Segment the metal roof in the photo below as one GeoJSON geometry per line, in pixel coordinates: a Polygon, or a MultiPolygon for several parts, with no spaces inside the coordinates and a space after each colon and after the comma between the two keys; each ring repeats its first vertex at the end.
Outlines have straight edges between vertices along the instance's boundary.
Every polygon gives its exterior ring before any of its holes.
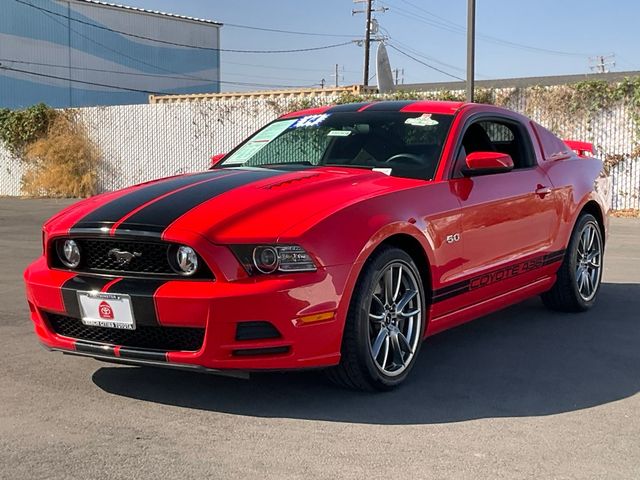
{"type": "Polygon", "coordinates": [[[143,13],[164,16],[179,19],[210,24],[222,27],[223,23],[211,20],[192,17],[164,12],[151,10],[135,7],[95,0],[71,0],[80,3],[95,4],[93,5],[102,6],[123,9],[143,13]]]}

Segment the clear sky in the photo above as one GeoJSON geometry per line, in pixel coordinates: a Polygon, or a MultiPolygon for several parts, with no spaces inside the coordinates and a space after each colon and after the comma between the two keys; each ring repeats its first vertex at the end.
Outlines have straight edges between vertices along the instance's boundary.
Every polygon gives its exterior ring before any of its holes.
{"type": "MultiPolygon", "coordinates": [[[[615,53],[616,64],[612,71],[640,70],[638,23],[640,16],[640,2],[633,0],[477,0],[477,79],[585,73],[589,72],[589,57],[615,53]]],[[[220,21],[225,23],[338,36],[317,36],[276,33],[224,26],[221,33],[221,48],[267,50],[306,48],[340,43],[363,35],[364,15],[352,16],[351,11],[363,7],[349,0],[120,0],[117,3],[220,21]]],[[[465,77],[465,51],[466,0],[377,0],[377,6],[390,8],[386,12],[376,14],[379,24],[389,36],[389,44],[420,60],[456,77],[465,77]]],[[[312,86],[324,79],[329,85],[335,81],[332,75],[336,63],[341,66],[340,84],[362,83],[363,49],[354,43],[336,48],[305,53],[271,54],[221,53],[222,81],[278,85],[312,86]]],[[[392,67],[404,69],[406,83],[455,80],[454,78],[417,62],[388,47],[392,67]]],[[[222,86],[225,91],[240,91],[248,88],[230,83],[222,86]]]]}

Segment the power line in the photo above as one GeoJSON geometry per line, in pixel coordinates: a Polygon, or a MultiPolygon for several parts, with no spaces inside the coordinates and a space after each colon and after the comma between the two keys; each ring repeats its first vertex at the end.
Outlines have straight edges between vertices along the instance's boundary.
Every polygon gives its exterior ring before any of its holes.
{"type": "Polygon", "coordinates": [[[349,45],[353,43],[352,41],[345,42],[322,46],[296,49],[284,50],[250,50],[228,49],[211,49],[213,50],[232,53],[239,53],[262,54],[269,54],[292,53],[307,52],[314,51],[325,50],[339,47],[349,45]]]}
{"type": "Polygon", "coordinates": [[[467,72],[465,69],[456,66],[442,61],[436,58],[432,57],[420,52],[417,50],[393,37],[390,37],[390,40],[401,47],[405,50],[425,60],[436,63],[453,70],[463,73],[467,72]]]}
{"type": "Polygon", "coordinates": [[[391,48],[401,54],[431,69],[458,80],[465,81],[464,79],[441,69],[425,62],[420,60],[417,58],[399,49],[391,44],[386,44],[391,48]]]}
{"type": "Polygon", "coordinates": [[[365,30],[364,39],[357,42],[360,45],[364,46],[363,79],[363,84],[365,87],[369,85],[370,54],[371,42],[376,41],[382,41],[383,39],[378,36],[379,25],[377,21],[372,15],[376,12],[380,12],[384,13],[387,9],[386,7],[375,7],[374,3],[377,0],[352,0],[356,4],[364,3],[366,7],[362,10],[352,10],[352,15],[360,14],[361,13],[365,14],[365,30]]]}
{"type": "MultiPolygon", "coordinates": [[[[188,80],[192,80],[191,78],[182,76],[176,76],[135,72],[127,72],[114,70],[64,65],[20,60],[5,58],[0,58],[0,62],[7,62],[25,65],[32,65],[53,68],[60,68],[81,71],[85,71],[106,73],[129,76],[149,77],[167,79],[188,80]]],[[[217,80],[206,80],[210,83],[223,83],[235,85],[260,86],[272,87],[296,87],[292,85],[279,85],[256,83],[237,82],[217,80]]],[[[304,82],[311,80],[306,79],[297,79],[255,75],[251,75],[250,78],[262,78],[276,80],[292,80],[304,82]]],[[[247,75],[239,73],[225,73],[225,75],[248,77],[247,75]]]]}
{"type": "MultiPolygon", "coordinates": [[[[431,12],[407,0],[401,0],[401,1],[426,14],[440,20],[435,20],[405,9],[396,5],[393,6],[392,12],[403,17],[419,21],[453,33],[465,35],[467,29],[463,26],[431,12]]],[[[582,57],[588,56],[590,54],[577,52],[570,52],[544,48],[520,43],[485,34],[477,34],[477,38],[490,43],[498,44],[513,48],[552,55],[582,57]]]]}
{"type": "Polygon", "coordinates": [[[0,65],[0,70],[12,71],[29,75],[66,81],[84,84],[109,88],[126,91],[149,94],[156,94],[161,93],[148,90],[139,89],[119,86],[108,84],[72,79],[64,77],[25,70],[0,65]]]}
{"type": "MultiPolygon", "coordinates": [[[[280,70],[299,71],[320,72],[325,73],[331,69],[329,68],[322,69],[320,68],[313,68],[291,67],[285,67],[274,65],[264,65],[249,63],[245,63],[230,61],[225,60],[225,64],[242,66],[246,66],[255,68],[259,68],[280,70]]],[[[341,69],[345,73],[362,73],[359,71],[353,70],[349,70],[341,69]]]]}
{"type": "Polygon", "coordinates": [[[326,37],[349,38],[357,38],[359,35],[336,34],[320,33],[310,32],[294,31],[278,29],[258,27],[224,22],[224,27],[230,27],[244,29],[277,33],[310,36],[326,37]]]}
{"type": "Polygon", "coordinates": [[[329,49],[347,45],[352,43],[351,41],[328,45],[296,49],[280,50],[253,50],[231,49],[225,49],[192,45],[169,41],[126,32],[74,18],[32,4],[23,0],[13,0],[19,3],[50,14],[85,25],[115,33],[135,38],[169,45],[209,51],[236,53],[265,54],[292,53],[305,52],[329,49]]]}
{"type": "Polygon", "coordinates": [[[187,79],[210,82],[214,80],[187,74],[182,74],[179,72],[155,65],[144,61],[120,51],[95,40],[90,37],[85,35],[63,22],[43,11],[41,13],[66,29],[67,28],[72,32],[84,39],[109,51],[123,57],[145,66],[151,67],[157,70],[178,75],[182,75],[187,79]]]}
{"type": "MultiPolygon", "coordinates": [[[[36,76],[96,86],[134,92],[152,94],[158,94],[163,93],[154,91],[121,86],[96,82],[75,79],[28,70],[18,69],[0,64],[0,69],[10,71],[36,76]]],[[[298,85],[289,85],[267,84],[248,82],[239,82],[216,80],[211,80],[208,82],[225,84],[237,86],[258,87],[293,88],[299,88],[304,86],[298,85]]],[[[2,60],[15,63],[32,64],[52,67],[65,68],[69,67],[65,65],[43,64],[39,63],[18,61],[9,59],[2,59],[2,60]]],[[[92,70],[101,71],[107,73],[126,73],[122,72],[94,69],[87,69],[92,70]]],[[[167,77],[161,76],[161,78],[176,78],[174,77],[167,77]]],[[[149,74],[140,74],[144,76],[149,74]]]]}
{"type": "MultiPolygon", "coordinates": [[[[73,33],[90,42],[116,54],[140,64],[150,67],[160,71],[176,75],[175,78],[212,83],[213,82],[223,82],[213,79],[179,72],[146,62],[95,40],[70,26],[44,11],[41,11],[39,12],[65,28],[69,28],[73,33]]],[[[246,86],[255,87],[283,87],[287,88],[293,86],[287,85],[256,84],[246,84],[246,86]]],[[[245,64],[234,62],[225,62],[225,63],[249,66],[259,66],[257,65],[245,64]]],[[[243,85],[239,82],[224,82],[233,85],[243,85]]],[[[148,74],[138,73],[138,75],[154,75],[148,74]]],[[[166,77],[164,74],[159,76],[166,77]]],[[[68,68],[75,68],[73,67],[65,67],[68,68]]]]}
{"type": "MultiPolygon", "coordinates": [[[[193,78],[182,76],[176,76],[157,74],[134,72],[128,72],[104,69],[54,64],[39,62],[34,62],[14,59],[0,58],[0,62],[8,62],[26,65],[32,65],[56,68],[72,69],[73,70],[99,72],[135,76],[160,78],[184,80],[196,80],[193,78]]],[[[216,80],[209,79],[208,82],[215,82],[216,80]]]]}
{"type": "Polygon", "coordinates": [[[615,58],[615,53],[605,55],[600,55],[589,58],[590,66],[590,70],[600,74],[609,73],[611,67],[615,67],[616,63],[615,58]]]}

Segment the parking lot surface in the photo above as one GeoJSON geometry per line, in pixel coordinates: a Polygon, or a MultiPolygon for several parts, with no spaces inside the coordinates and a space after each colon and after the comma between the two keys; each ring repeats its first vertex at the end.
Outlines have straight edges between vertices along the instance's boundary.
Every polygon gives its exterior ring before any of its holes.
{"type": "Polygon", "coordinates": [[[591,478],[640,479],[640,220],[613,219],[606,255],[604,281],[597,306],[588,313],[571,315],[548,312],[537,298],[428,339],[408,382],[398,390],[382,394],[364,394],[341,390],[328,384],[319,373],[260,374],[248,381],[179,371],[110,365],[42,350],[32,332],[21,276],[26,265],[41,252],[40,227],[42,222],[69,201],[0,199],[0,479],[71,478],[147,479],[152,478],[340,478],[505,478],[591,478]]]}

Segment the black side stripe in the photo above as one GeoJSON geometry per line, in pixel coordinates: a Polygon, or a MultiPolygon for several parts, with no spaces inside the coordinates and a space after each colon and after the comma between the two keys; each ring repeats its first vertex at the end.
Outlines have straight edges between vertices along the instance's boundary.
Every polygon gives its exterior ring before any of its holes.
{"type": "Polygon", "coordinates": [[[149,226],[153,225],[156,230],[162,231],[181,216],[204,202],[238,187],[260,180],[280,175],[285,172],[269,169],[260,169],[250,170],[231,170],[231,174],[211,182],[205,182],[177,192],[149,205],[130,217],[116,229],[117,234],[136,230],[149,231],[149,226]]]}
{"type": "Polygon", "coordinates": [[[109,226],[116,222],[136,208],[162,195],[164,195],[172,191],[200,181],[208,177],[225,176],[222,170],[216,171],[209,171],[197,174],[181,176],[154,183],[147,186],[142,186],[130,193],[115,199],[89,213],[74,225],[71,230],[83,228],[99,228],[103,226],[109,226]]]}
{"type": "Polygon", "coordinates": [[[165,280],[143,279],[131,279],[125,278],[114,284],[107,289],[108,293],[118,293],[130,295],[134,317],[136,325],[145,326],[159,326],[154,299],[154,295],[158,288],[166,282],[165,280]]]}
{"type": "Polygon", "coordinates": [[[81,317],[78,298],[76,292],[79,291],[99,291],[112,279],[77,275],[66,281],[61,288],[64,306],[66,312],[69,317],[80,319],[81,317]]]}
{"type": "Polygon", "coordinates": [[[566,250],[563,250],[555,252],[545,255],[543,261],[544,265],[546,265],[557,262],[558,261],[563,260],[566,250]]]}
{"type": "Polygon", "coordinates": [[[485,287],[516,276],[526,273],[563,260],[565,254],[565,250],[561,250],[537,257],[515,264],[497,269],[480,275],[467,280],[465,280],[434,290],[433,294],[432,303],[440,302],[468,292],[476,289],[485,287]]]}
{"type": "Polygon", "coordinates": [[[432,300],[434,304],[435,303],[449,299],[469,291],[469,286],[470,280],[465,280],[467,281],[458,282],[454,284],[443,287],[434,291],[432,300]]]}

